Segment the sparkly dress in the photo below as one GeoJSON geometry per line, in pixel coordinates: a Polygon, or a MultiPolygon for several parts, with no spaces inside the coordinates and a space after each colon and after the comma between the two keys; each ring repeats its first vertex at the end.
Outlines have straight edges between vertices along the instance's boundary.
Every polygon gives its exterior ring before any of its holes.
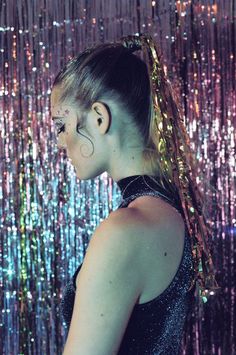
{"type": "MultiPolygon", "coordinates": [[[[180,354],[180,348],[185,321],[193,299],[194,288],[189,292],[188,290],[190,286],[193,275],[192,259],[190,243],[186,227],[185,240],[182,259],[174,277],[168,287],[158,296],[148,302],[140,304],[135,304],[119,349],[118,355],[142,355],[147,354],[151,355],[158,354],[175,355],[180,354]]],[[[156,196],[163,199],[179,211],[183,215],[177,195],[159,185],[157,178],[151,177],[147,175],[134,175],[120,179],[117,183],[122,195],[122,201],[118,208],[125,208],[137,197],[145,195],[156,196]]],[[[67,325],[68,329],[71,321],[75,296],[76,284],[76,277],[82,265],[80,264],[69,283],[66,285],[60,307],[62,317],[67,325]]]]}

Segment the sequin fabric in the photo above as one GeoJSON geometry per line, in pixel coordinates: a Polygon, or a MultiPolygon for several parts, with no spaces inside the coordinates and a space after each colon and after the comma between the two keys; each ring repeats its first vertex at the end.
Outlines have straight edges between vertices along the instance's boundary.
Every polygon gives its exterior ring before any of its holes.
{"type": "MultiPolygon", "coordinates": [[[[180,354],[180,349],[184,326],[187,315],[190,310],[193,298],[194,288],[189,293],[189,289],[193,275],[193,267],[190,241],[186,231],[182,259],[175,275],[168,287],[158,296],[148,302],[135,305],[132,312],[117,355],[142,355],[146,354],[153,355],[161,354],[172,355],[180,354]]],[[[131,201],[140,196],[149,195],[158,197],[163,199],[174,207],[182,214],[180,202],[173,192],[171,192],[161,186],[156,178],[146,175],[133,175],[122,179],[117,182],[122,195],[122,199],[118,208],[124,208],[128,206],[131,201]]],[[[75,272],[72,278],[65,288],[60,306],[61,315],[65,322],[68,330],[71,321],[74,303],[76,286],[76,277],[80,270],[82,263],[75,272]]]]}

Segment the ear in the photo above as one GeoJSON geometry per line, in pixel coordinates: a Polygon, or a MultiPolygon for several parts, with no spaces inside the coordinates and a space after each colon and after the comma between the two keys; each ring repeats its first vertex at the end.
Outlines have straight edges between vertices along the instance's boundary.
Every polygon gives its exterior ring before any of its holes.
{"type": "Polygon", "coordinates": [[[99,128],[100,133],[103,134],[107,133],[109,130],[111,123],[111,113],[109,108],[107,104],[100,102],[96,101],[98,102],[94,102],[92,106],[92,110],[94,115],[95,121],[95,125],[98,130],[99,128]]]}

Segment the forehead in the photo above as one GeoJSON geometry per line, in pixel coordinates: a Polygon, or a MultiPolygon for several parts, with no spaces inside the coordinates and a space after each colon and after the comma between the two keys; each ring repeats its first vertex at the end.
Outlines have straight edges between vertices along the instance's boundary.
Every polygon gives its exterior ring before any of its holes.
{"type": "Polygon", "coordinates": [[[51,93],[50,100],[50,105],[51,115],[54,117],[63,116],[63,117],[68,115],[68,114],[72,112],[72,108],[70,104],[60,102],[61,92],[62,94],[61,89],[57,88],[53,88],[51,93]]]}
{"type": "Polygon", "coordinates": [[[51,109],[52,108],[56,106],[59,105],[61,106],[59,100],[62,92],[60,88],[54,87],[52,90],[50,98],[51,109]]]}
{"type": "Polygon", "coordinates": [[[61,119],[72,120],[72,121],[77,118],[78,110],[78,108],[74,106],[71,102],[66,102],[68,101],[61,103],[60,100],[61,94],[62,92],[60,88],[56,87],[55,86],[52,90],[50,98],[50,114],[53,120],[57,119],[61,119]]]}

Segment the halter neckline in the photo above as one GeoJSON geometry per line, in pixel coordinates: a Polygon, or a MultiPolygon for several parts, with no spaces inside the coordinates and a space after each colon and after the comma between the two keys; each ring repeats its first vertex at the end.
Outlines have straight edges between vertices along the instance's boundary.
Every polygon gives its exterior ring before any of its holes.
{"type": "Polygon", "coordinates": [[[129,198],[131,196],[137,194],[141,192],[144,193],[147,191],[152,191],[159,192],[164,195],[168,197],[173,199],[173,195],[168,188],[165,188],[161,185],[160,178],[155,176],[147,175],[131,175],[133,176],[128,176],[117,181],[117,184],[120,190],[123,199],[129,198]]]}

